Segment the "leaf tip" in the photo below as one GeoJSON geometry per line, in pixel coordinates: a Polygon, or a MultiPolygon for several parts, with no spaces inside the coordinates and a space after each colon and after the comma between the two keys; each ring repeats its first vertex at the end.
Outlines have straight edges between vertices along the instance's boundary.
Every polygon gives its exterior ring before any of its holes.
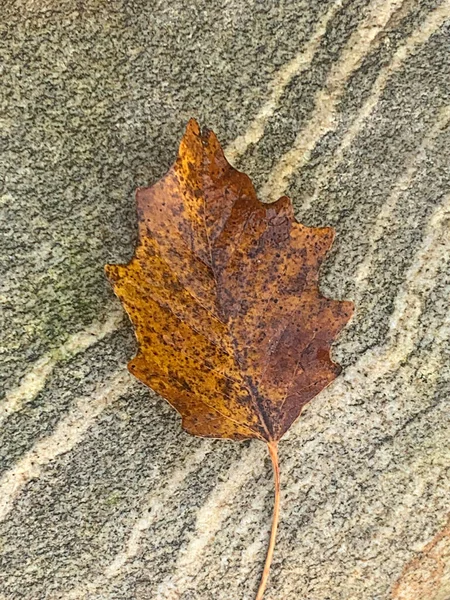
{"type": "Polygon", "coordinates": [[[196,119],[192,117],[191,117],[188,122],[187,126],[186,127],[186,131],[185,135],[189,135],[189,134],[197,136],[200,136],[200,127],[196,119]]]}

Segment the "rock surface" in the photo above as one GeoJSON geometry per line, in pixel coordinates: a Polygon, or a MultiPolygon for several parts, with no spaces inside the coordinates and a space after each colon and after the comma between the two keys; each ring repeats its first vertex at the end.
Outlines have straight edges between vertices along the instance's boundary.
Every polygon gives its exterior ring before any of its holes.
{"type": "Polygon", "coordinates": [[[217,131],[231,161],[253,179],[262,199],[273,200],[285,193],[292,196],[298,219],[308,225],[332,225],[338,230],[334,249],[321,274],[321,287],[326,296],[354,299],[357,313],[333,349],[344,370],[339,379],[314,400],[280,445],[282,469],[282,518],[267,600],[449,600],[450,592],[448,515],[450,511],[450,262],[450,58],[450,1],[425,0],[261,1],[148,2],[144,0],[4,0],[0,8],[1,98],[2,133],[0,219],[0,361],[0,600],[253,600],[264,560],[272,505],[272,476],[264,445],[254,442],[235,443],[192,438],[180,429],[178,416],[161,400],[129,376],[124,366],[135,350],[134,336],[103,274],[103,264],[128,261],[137,235],[133,189],[157,180],[170,165],[189,116],[217,131]]]}

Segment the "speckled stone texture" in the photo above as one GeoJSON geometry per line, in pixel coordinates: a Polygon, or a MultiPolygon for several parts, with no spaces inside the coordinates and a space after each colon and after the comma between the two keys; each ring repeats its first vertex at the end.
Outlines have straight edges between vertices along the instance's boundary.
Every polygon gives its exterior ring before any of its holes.
{"type": "Polygon", "coordinates": [[[449,520],[450,508],[450,84],[450,0],[247,1],[3,0],[0,7],[1,101],[0,214],[0,600],[254,600],[266,549],[272,504],[272,473],[263,443],[194,439],[181,430],[178,417],[163,400],[132,379],[124,367],[136,349],[133,333],[103,274],[103,264],[128,261],[137,239],[133,189],[157,181],[172,162],[187,120],[192,116],[216,131],[234,165],[250,174],[262,200],[273,200],[285,193],[292,197],[298,219],[308,225],[331,225],[338,231],[334,249],[321,271],[321,290],[329,297],[354,300],[357,314],[334,346],[334,357],[345,369],[337,381],[313,401],[279,446],[282,472],[282,520],[266,600],[450,600],[449,520]]]}

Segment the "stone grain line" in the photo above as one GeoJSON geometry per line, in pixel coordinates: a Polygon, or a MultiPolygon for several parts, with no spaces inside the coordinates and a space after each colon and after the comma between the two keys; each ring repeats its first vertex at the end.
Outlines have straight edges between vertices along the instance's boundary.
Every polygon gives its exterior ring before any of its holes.
{"type": "Polygon", "coordinates": [[[121,370],[116,373],[91,396],[83,397],[76,402],[67,415],[61,419],[52,434],[44,438],[38,440],[32,448],[22,456],[20,460],[0,478],[0,521],[5,519],[24,488],[31,480],[39,478],[43,468],[58,457],[72,450],[81,441],[85,434],[104,410],[131,388],[135,381],[127,371],[121,370]]]}
{"type": "Polygon", "coordinates": [[[313,35],[297,55],[296,55],[277,72],[269,85],[270,95],[261,107],[243,134],[237,137],[225,150],[226,157],[232,163],[241,157],[251,145],[257,144],[264,135],[266,125],[277,109],[285,89],[295,77],[309,68],[329,25],[343,4],[343,0],[338,0],[329,9],[319,22],[313,35]]]}
{"type": "MultiPolygon", "coordinates": [[[[345,91],[348,80],[361,65],[366,56],[382,42],[380,34],[389,23],[396,12],[402,9],[403,2],[399,0],[387,0],[370,4],[366,17],[351,36],[339,59],[334,65],[323,88],[317,93],[312,117],[298,133],[291,149],[278,160],[261,192],[263,199],[273,201],[284,193],[293,173],[307,163],[313,149],[326,134],[336,129],[338,104],[345,91]]],[[[396,54],[393,63],[401,65],[410,52],[420,43],[427,40],[434,31],[441,26],[450,15],[450,2],[446,0],[444,4],[437,9],[429,17],[416,36],[412,35],[409,40],[396,54]]],[[[390,66],[383,72],[387,80],[394,69],[390,66]]],[[[378,90],[377,81],[374,88],[378,90]]],[[[383,74],[378,79],[383,80],[383,74]]]]}
{"type": "Polygon", "coordinates": [[[433,292],[434,286],[438,284],[437,277],[440,269],[446,262],[450,254],[450,236],[448,228],[448,221],[450,217],[450,196],[449,194],[439,206],[435,209],[428,222],[424,237],[408,271],[404,281],[395,299],[394,310],[389,321],[389,329],[388,338],[392,340],[391,345],[392,350],[388,349],[384,354],[382,363],[378,368],[379,377],[396,368],[413,351],[420,333],[419,323],[424,307],[424,300],[433,292]]]}
{"type": "MultiPolygon", "coordinates": [[[[243,455],[230,466],[224,479],[211,493],[202,507],[198,509],[195,530],[185,548],[180,551],[175,574],[161,583],[158,589],[157,600],[171,600],[179,597],[180,589],[185,587],[193,578],[198,567],[198,561],[206,548],[231,512],[239,490],[259,466],[265,454],[262,444],[255,444],[244,450],[243,455]]],[[[171,475],[169,484],[163,484],[155,491],[146,505],[124,544],[124,550],[118,553],[102,575],[75,588],[57,600],[88,600],[91,594],[99,592],[109,580],[123,575],[127,565],[140,552],[142,535],[154,524],[156,519],[160,520],[167,511],[168,502],[191,473],[195,471],[212,450],[208,440],[203,440],[201,447],[187,459],[186,463],[171,475]]]]}
{"type": "MultiPolygon", "coordinates": [[[[332,174],[343,161],[345,153],[360,133],[377,106],[391,77],[403,66],[406,61],[418,48],[426,43],[450,18],[450,2],[445,0],[439,7],[429,14],[422,24],[415,30],[395,52],[389,64],[380,71],[372,87],[371,92],[351,124],[345,132],[331,162],[321,168],[312,195],[304,200],[301,210],[305,212],[314,204],[321,192],[323,186],[330,178],[332,174]]],[[[292,170],[299,169],[304,162],[301,153],[297,156],[297,162],[292,170]]]]}
{"type": "MultiPolygon", "coordinates": [[[[422,378],[426,378],[429,394],[433,394],[437,386],[441,368],[446,359],[445,350],[448,346],[450,338],[450,312],[443,319],[438,328],[433,331],[433,346],[430,352],[419,357],[417,361],[408,365],[402,365],[401,369],[397,370],[396,376],[400,377],[402,388],[402,402],[406,404],[414,401],[417,397],[422,378]]],[[[351,404],[369,398],[379,386],[378,377],[373,368],[379,366],[382,360],[374,356],[372,362],[366,363],[364,369],[357,363],[342,375],[331,387],[324,391],[323,398],[329,402],[338,402],[340,398],[344,398],[351,404]]],[[[443,401],[439,401],[420,410],[399,426],[395,433],[384,436],[384,443],[378,447],[382,448],[386,442],[393,442],[399,433],[411,427],[416,420],[426,413],[438,409],[443,401]]],[[[291,496],[297,496],[301,488],[305,486],[305,481],[300,480],[290,485],[289,490],[291,496]]],[[[318,435],[308,442],[310,455],[322,443],[318,435]]],[[[284,463],[287,472],[295,466],[295,458],[292,457],[284,463]]],[[[419,331],[416,341],[420,341],[423,332],[419,331]]],[[[398,345],[391,345],[391,350],[398,345]]]]}
{"type": "Polygon", "coordinates": [[[421,335],[420,322],[425,300],[431,295],[438,282],[436,277],[440,269],[448,258],[450,250],[450,237],[448,231],[447,222],[450,217],[450,194],[433,212],[427,224],[424,237],[412,259],[412,266],[408,269],[403,282],[394,301],[394,309],[389,321],[389,326],[385,346],[368,349],[354,365],[346,369],[343,373],[324,394],[332,394],[336,396],[354,394],[347,389],[346,382],[358,383],[365,394],[369,394],[378,381],[388,373],[395,371],[414,349],[421,335]]]}
{"type": "Polygon", "coordinates": [[[240,457],[229,468],[222,482],[215,487],[201,507],[197,511],[195,528],[186,547],[180,550],[174,573],[158,586],[156,600],[177,600],[182,593],[186,591],[198,572],[201,558],[209,544],[213,542],[215,535],[220,529],[224,521],[231,513],[235,505],[239,490],[244,486],[255,471],[260,466],[265,455],[265,449],[262,443],[253,443],[250,447],[245,449],[240,457]]]}
{"type": "Polygon", "coordinates": [[[127,563],[131,562],[133,558],[137,556],[141,546],[141,540],[146,531],[154,524],[156,520],[161,520],[167,510],[170,498],[175,494],[191,473],[195,471],[212,450],[211,444],[205,439],[198,450],[189,456],[182,465],[174,470],[171,474],[168,482],[164,481],[152,494],[146,505],[142,507],[141,514],[132,528],[124,544],[123,550],[117,553],[102,575],[90,581],[84,582],[63,596],[54,600],[88,600],[92,594],[97,593],[104,587],[107,581],[119,576],[125,571],[127,563]]]}
{"type": "Polygon", "coordinates": [[[401,197],[410,187],[413,179],[436,139],[450,122],[450,107],[445,107],[440,113],[436,122],[427,132],[415,152],[407,159],[404,172],[397,179],[389,196],[383,204],[374,224],[370,229],[370,236],[368,240],[368,247],[365,252],[363,261],[359,265],[353,278],[356,291],[354,300],[357,301],[361,298],[369,283],[370,268],[379,242],[382,238],[384,234],[389,228],[393,213],[401,197]]]}
{"type": "Polygon", "coordinates": [[[71,335],[67,341],[58,349],[49,352],[35,362],[31,368],[25,375],[18,386],[7,392],[5,398],[0,401],[0,427],[13,414],[23,409],[26,404],[32,402],[45,386],[54,369],[59,362],[75,356],[87,350],[108,335],[116,331],[123,319],[123,313],[114,308],[110,310],[110,315],[105,322],[93,322],[84,331],[71,335]]]}

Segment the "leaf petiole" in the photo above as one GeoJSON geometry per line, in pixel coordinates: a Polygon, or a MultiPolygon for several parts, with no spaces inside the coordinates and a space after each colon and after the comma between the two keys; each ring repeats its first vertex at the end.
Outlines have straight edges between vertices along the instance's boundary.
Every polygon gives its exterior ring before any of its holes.
{"type": "Polygon", "coordinates": [[[278,441],[270,441],[268,444],[268,448],[273,467],[275,490],[273,514],[271,531],[269,544],[267,552],[266,559],[257,595],[255,600],[262,600],[266,587],[274,551],[280,511],[280,479],[278,455],[278,441]]]}

